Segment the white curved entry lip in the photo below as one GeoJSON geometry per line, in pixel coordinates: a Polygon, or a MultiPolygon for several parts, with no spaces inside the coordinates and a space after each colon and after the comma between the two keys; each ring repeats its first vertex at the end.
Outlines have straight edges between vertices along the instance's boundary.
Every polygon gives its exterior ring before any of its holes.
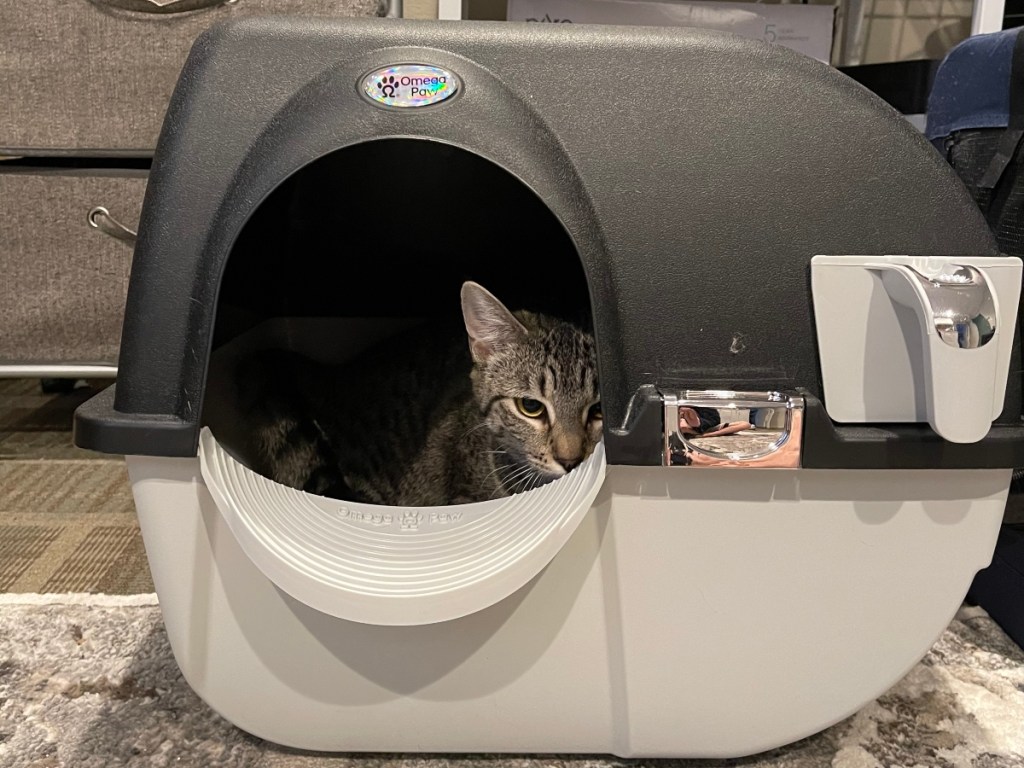
{"type": "Polygon", "coordinates": [[[566,477],[528,492],[474,504],[434,507],[390,507],[334,500],[286,487],[251,471],[227,453],[207,427],[202,429],[199,451],[202,476],[226,522],[247,556],[274,584],[294,598],[330,616],[367,624],[402,626],[435,623],[459,618],[493,605],[528,583],[551,561],[583,520],[605,480],[606,464],[603,444],[599,444],[592,455],[566,477]]]}

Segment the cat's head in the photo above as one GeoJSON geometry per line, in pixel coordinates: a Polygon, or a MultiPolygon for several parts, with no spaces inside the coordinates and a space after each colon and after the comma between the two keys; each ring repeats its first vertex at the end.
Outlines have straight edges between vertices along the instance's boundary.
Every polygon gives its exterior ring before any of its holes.
{"type": "Polygon", "coordinates": [[[510,492],[532,488],[562,476],[589,456],[602,435],[602,418],[597,376],[595,343],[591,335],[566,322],[543,315],[526,312],[513,313],[482,286],[469,281],[462,286],[462,308],[474,365],[472,376],[475,397],[497,446],[496,464],[503,469],[505,485],[510,492]]]}

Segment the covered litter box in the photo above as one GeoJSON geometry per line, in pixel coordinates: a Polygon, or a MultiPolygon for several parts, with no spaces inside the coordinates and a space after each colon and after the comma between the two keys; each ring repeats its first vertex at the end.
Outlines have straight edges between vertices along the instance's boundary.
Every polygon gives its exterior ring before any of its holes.
{"type": "Polygon", "coordinates": [[[924,654],[955,612],[974,575],[991,557],[1012,468],[1024,460],[1018,349],[1012,344],[1022,275],[1020,260],[1001,257],[982,217],[950,168],[902,117],[838,72],[780,47],[699,31],[545,25],[274,20],[221,25],[197,41],[170,106],[150,178],[133,266],[117,384],[81,407],[75,419],[78,445],[126,455],[142,529],[173,651],[189,683],[218,713],[260,737],[307,749],[454,752],[592,752],[634,756],[727,756],[757,752],[806,736],[845,717],[886,690],[924,654]],[[244,350],[277,345],[336,360],[445,310],[466,278],[482,282],[508,304],[593,316],[606,429],[601,449],[565,478],[525,494],[467,507],[389,508],[324,499],[276,485],[246,468],[246,430],[222,371],[244,350]],[[751,425],[734,435],[694,438],[679,427],[685,407],[717,409],[723,420],[751,425]]]}

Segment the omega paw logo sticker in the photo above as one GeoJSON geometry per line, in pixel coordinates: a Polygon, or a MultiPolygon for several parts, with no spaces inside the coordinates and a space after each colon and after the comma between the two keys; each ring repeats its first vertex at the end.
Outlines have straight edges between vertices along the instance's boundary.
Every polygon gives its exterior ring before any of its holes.
{"type": "Polygon", "coordinates": [[[396,95],[398,88],[398,83],[393,75],[390,75],[383,78],[377,82],[377,86],[384,98],[392,98],[396,95]]]}
{"type": "Polygon", "coordinates": [[[389,108],[399,108],[422,107],[446,101],[461,90],[461,81],[454,72],[437,66],[418,64],[397,64],[375,70],[365,75],[360,82],[359,88],[365,97],[376,104],[389,108]]]}

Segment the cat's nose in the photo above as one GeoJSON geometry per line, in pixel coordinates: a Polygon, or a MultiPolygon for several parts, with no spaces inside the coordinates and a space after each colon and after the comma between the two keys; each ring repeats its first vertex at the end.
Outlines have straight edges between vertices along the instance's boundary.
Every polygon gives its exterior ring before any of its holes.
{"type": "Polygon", "coordinates": [[[582,463],[582,458],[578,457],[567,459],[555,457],[560,465],[564,468],[567,473],[582,463]]]}
{"type": "Polygon", "coordinates": [[[551,453],[554,459],[568,472],[581,463],[584,456],[584,439],[582,434],[577,431],[567,430],[563,427],[560,431],[556,429],[551,447],[551,453]]]}

